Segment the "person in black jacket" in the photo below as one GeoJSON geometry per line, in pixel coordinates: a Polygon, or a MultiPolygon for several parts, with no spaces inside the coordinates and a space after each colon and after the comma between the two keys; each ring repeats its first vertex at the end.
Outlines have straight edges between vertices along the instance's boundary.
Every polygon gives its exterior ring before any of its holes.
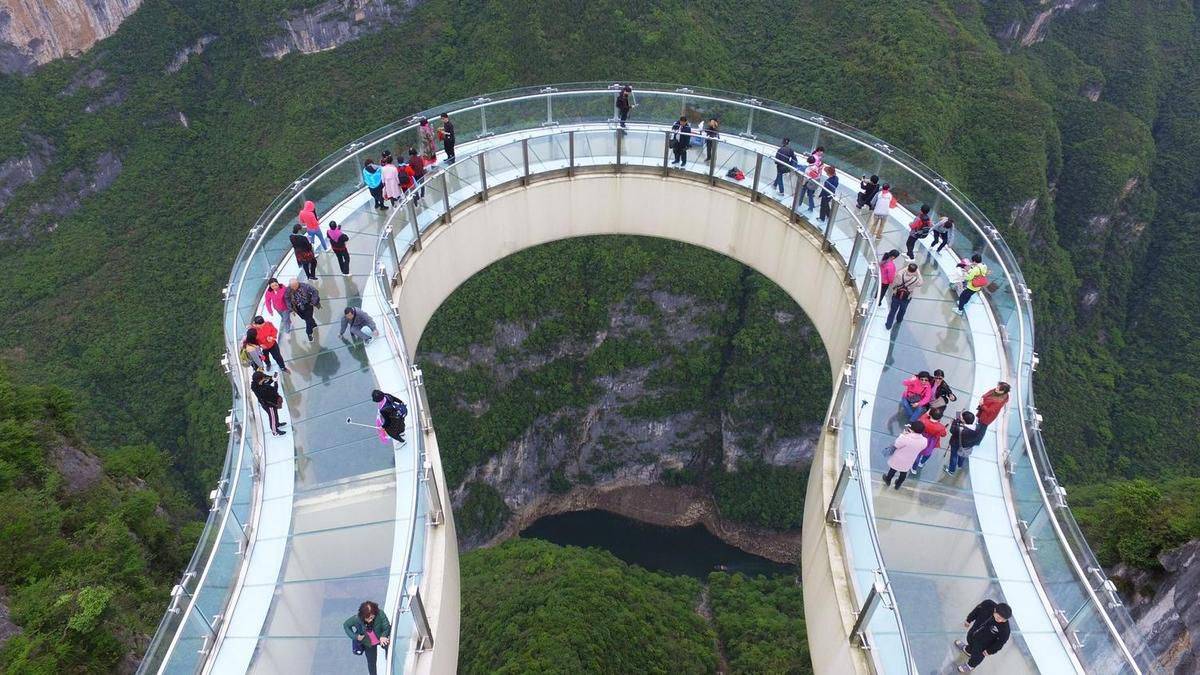
{"type": "Polygon", "coordinates": [[[312,244],[304,233],[303,225],[295,224],[289,239],[294,250],[297,263],[304,272],[309,280],[314,280],[318,278],[316,274],[316,256],[312,244]]]}
{"type": "Polygon", "coordinates": [[[632,105],[632,88],[626,84],[618,94],[616,100],[616,108],[621,129],[625,127],[632,105]]]}
{"type": "Polygon", "coordinates": [[[686,116],[681,116],[677,122],[672,126],[671,139],[671,144],[673,151],[673,158],[672,165],[686,166],[687,160],[687,151],[691,142],[692,134],[692,129],[686,116]]]}
{"type": "Polygon", "coordinates": [[[267,413],[273,436],[282,436],[285,432],[280,428],[287,424],[279,422],[278,412],[284,402],[278,391],[278,386],[276,380],[261,371],[256,371],[252,378],[251,389],[263,409],[267,413]]]}
{"type": "Polygon", "coordinates": [[[981,664],[986,656],[998,653],[1010,637],[1010,627],[1009,622],[1012,616],[1012,611],[1009,605],[987,599],[975,607],[967,617],[964,626],[968,628],[966,641],[956,639],[955,646],[969,657],[968,663],[958,666],[958,671],[963,673],[970,672],[981,664]]]}
{"type": "Polygon", "coordinates": [[[982,434],[974,425],[976,420],[974,414],[968,411],[963,411],[956,416],[949,429],[950,443],[950,452],[949,463],[943,470],[947,475],[954,476],[958,468],[966,465],[966,457],[970,454],[970,449],[978,445],[982,438],[982,434]]]}
{"type": "Polygon", "coordinates": [[[399,442],[404,443],[405,421],[407,413],[407,407],[402,400],[395,396],[377,389],[372,391],[371,400],[380,405],[379,413],[380,427],[387,435],[399,442]]]}

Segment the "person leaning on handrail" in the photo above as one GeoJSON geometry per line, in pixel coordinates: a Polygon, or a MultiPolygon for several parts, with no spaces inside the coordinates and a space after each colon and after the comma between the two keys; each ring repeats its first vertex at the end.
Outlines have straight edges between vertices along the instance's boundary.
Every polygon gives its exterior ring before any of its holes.
{"type": "Polygon", "coordinates": [[[377,654],[380,647],[384,649],[386,659],[386,651],[390,645],[392,626],[386,614],[375,602],[367,601],[361,603],[356,614],[343,621],[343,629],[352,642],[352,652],[366,657],[368,675],[377,675],[377,654]]]}

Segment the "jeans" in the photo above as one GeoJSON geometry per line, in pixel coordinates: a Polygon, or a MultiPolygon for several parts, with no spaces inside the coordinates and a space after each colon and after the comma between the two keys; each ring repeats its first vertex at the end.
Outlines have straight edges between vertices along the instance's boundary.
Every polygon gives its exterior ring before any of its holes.
{"type": "Polygon", "coordinates": [[[782,195],[785,191],[785,177],[788,172],[788,169],[777,166],[777,175],[772,184],[775,189],[782,195]]]}
{"type": "Polygon", "coordinates": [[[906,397],[902,397],[900,402],[903,409],[908,418],[908,422],[916,421],[924,411],[924,406],[917,405],[910,403],[906,397]]]}
{"type": "Polygon", "coordinates": [[[625,129],[626,124],[629,114],[629,109],[618,109],[618,114],[620,126],[625,129]]]}
{"type": "Polygon", "coordinates": [[[383,197],[382,185],[375,187],[370,187],[369,190],[374,202],[374,208],[379,209],[385,208],[383,197]]]}
{"type": "Polygon", "coordinates": [[[956,472],[959,466],[965,466],[966,461],[966,457],[961,454],[961,448],[955,444],[951,444],[950,449],[950,456],[947,470],[952,474],[956,472]]]}
{"type": "Polygon", "coordinates": [[[360,339],[366,342],[371,340],[373,336],[371,333],[365,333],[362,328],[351,325],[349,327],[349,331],[352,338],[356,339],[360,339]]]}
{"type": "Polygon", "coordinates": [[[715,156],[716,152],[716,140],[711,138],[706,140],[706,150],[705,161],[710,163],[715,156]]]}
{"type": "Polygon", "coordinates": [[[923,454],[918,455],[914,462],[912,469],[913,472],[919,472],[932,456],[932,451],[928,454],[921,453],[923,454]]]}
{"type": "Polygon", "coordinates": [[[908,258],[910,259],[914,258],[914,247],[918,239],[914,236],[908,236],[906,243],[906,250],[908,258]]]}
{"type": "Polygon", "coordinates": [[[687,160],[687,145],[683,144],[676,144],[673,148],[674,161],[672,163],[686,164],[687,160]]]}
{"type": "Polygon", "coordinates": [[[320,240],[321,246],[321,250],[329,250],[329,245],[324,233],[319,228],[315,230],[306,230],[306,234],[309,240],[314,245],[314,252],[316,252],[316,242],[320,240]]]}
{"type": "Polygon", "coordinates": [[[807,199],[808,205],[808,210],[811,211],[815,209],[814,198],[818,188],[810,182],[805,184],[801,198],[801,202],[807,199]]]}
{"type": "Polygon", "coordinates": [[[264,365],[268,366],[272,356],[281,370],[286,367],[281,352],[279,344],[277,343],[268,349],[264,348],[264,365]]]}
{"type": "Polygon", "coordinates": [[[911,301],[911,293],[902,298],[893,292],[887,319],[885,323],[885,328],[890,330],[895,325],[897,325],[903,321],[907,307],[911,301]]]}
{"type": "Polygon", "coordinates": [[[960,311],[965,311],[965,307],[966,305],[977,291],[972,290],[968,288],[964,288],[964,290],[960,293],[957,306],[960,311]]]}
{"type": "MultiPolygon", "coordinates": [[[[892,478],[897,475],[897,470],[889,467],[888,471],[883,478],[885,484],[890,486],[892,478]]],[[[896,490],[900,487],[907,477],[908,473],[907,471],[900,471],[895,484],[896,490]]]]}
{"type": "Polygon", "coordinates": [[[309,338],[312,339],[314,331],[317,326],[313,316],[314,312],[314,308],[311,306],[299,307],[295,310],[298,316],[304,320],[306,333],[309,338]]]}
{"type": "Polygon", "coordinates": [[[335,249],[334,254],[340,267],[342,274],[347,275],[350,273],[350,255],[348,251],[336,251],[335,249]]]}

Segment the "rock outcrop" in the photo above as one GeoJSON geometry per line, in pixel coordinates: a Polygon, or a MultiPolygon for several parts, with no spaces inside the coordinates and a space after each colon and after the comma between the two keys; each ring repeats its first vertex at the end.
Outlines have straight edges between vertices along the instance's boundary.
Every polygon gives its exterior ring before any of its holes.
{"type": "Polygon", "coordinates": [[[1129,595],[1130,610],[1151,651],[1164,671],[1173,675],[1182,675],[1200,672],[1200,571],[1200,540],[1193,540],[1187,544],[1159,555],[1159,561],[1166,574],[1157,575],[1120,566],[1112,572],[1112,577],[1133,590],[1129,595]]]}
{"type": "Polygon", "coordinates": [[[263,44],[260,49],[263,56],[278,59],[292,52],[313,53],[329,50],[398,22],[409,7],[416,4],[416,0],[329,0],[316,6],[295,12],[280,21],[281,33],[263,44]]]}
{"type": "Polygon", "coordinates": [[[27,73],[37,66],[62,57],[79,54],[115,32],[122,22],[135,12],[143,0],[0,0],[0,73],[27,73]]]}

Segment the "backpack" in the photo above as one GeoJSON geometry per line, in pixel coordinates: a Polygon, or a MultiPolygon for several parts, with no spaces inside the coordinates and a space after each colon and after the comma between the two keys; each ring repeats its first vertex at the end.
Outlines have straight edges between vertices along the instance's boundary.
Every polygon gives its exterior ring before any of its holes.
{"type": "Polygon", "coordinates": [[[923,222],[924,224],[920,227],[912,231],[912,236],[918,239],[922,239],[926,237],[931,233],[932,227],[930,221],[918,218],[918,222],[923,222]]]}
{"type": "Polygon", "coordinates": [[[389,401],[389,403],[381,408],[380,412],[381,416],[385,416],[384,413],[387,412],[402,420],[406,418],[408,411],[406,404],[401,400],[397,399],[394,401],[389,401]]]}
{"type": "Polygon", "coordinates": [[[733,167],[726,172],[726,177],[738,181],[745,180],[745,175],[738,167],[733,167]]]}
{"type": "Polygon", "coordinates": [[[985,274],[980,274],[970,279],[969,285],[972,289],[978,291],[987,286],[989,282],[985,274]]]}

